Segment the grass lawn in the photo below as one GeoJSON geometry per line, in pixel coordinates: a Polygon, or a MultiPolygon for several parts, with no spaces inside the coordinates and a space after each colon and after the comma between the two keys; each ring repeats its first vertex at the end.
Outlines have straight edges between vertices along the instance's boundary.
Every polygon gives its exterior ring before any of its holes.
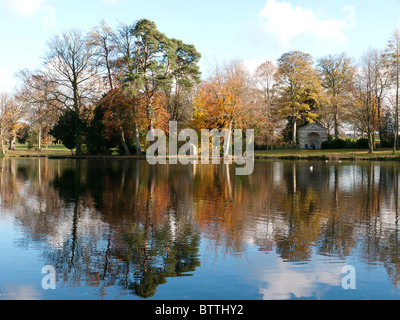
{"type": "Polygon", "coordinates": [[[29,149],[27,145],[17,145],[16,150],[17,151],[12,151],[8,150],[6,156],[7,157],[11,158],[26,157],[41,157],[58,156],[71,155],[71,151],[64,146],[62,145],[52,145],[48,147],[47,152],[44,147],[41,152],[39,152],[33,149],[29,149]]]}
{"type": "MultiPolygon", "coordinates": [[[[368,154],[368,150],[343,149],[331,150],[317,150],[313,151],[299,150],[292,150],[273,150],[272,151],[260,150],[255,151],[255,159],[283,159],[326,160],[400,160],[400,150],[393,155],[393,149],[379,149],[372,154],[368,154]]],[[[30,149],[25,145],[17,145],[17,151],[8,151],[5,157],[14,158],[35,158],[39,157],[60,158],[75,158],[71,155],[71,151],[62,145],[53,145],[49,146],[47,151],[44,149],[40,152],[30,149]]],[[[119,156],[115,153],[111,156],[82,156],[79,158],[127,158],[123,156],[119,156]]]]}
{"type": "MultiPolygon", "coordinates": [[[[55,158],[60,159],[73,158],[96,159],[106,159],[110,158],[114,159],[119,158],[127,158],[127,156],[123,156],[119,155],[115,150],[112,155],[102,155],[94,156],[88,155],[76,156],[72,155],[71,150],[67,149],[64,145],[50,145],[46,151],[44,146],[40,152],[39,152],[34,149],[29,149],[28,145],[21,145],[17,144],[16,151],[7,150],[6,158],[55,158]]],[[[128,156],[131,157],[137,157],[135,156],[128,156]]]]}
{"type": "Polygon", "coordinates": [[[365,160],[400,160],[400,150],[394,155],[392,149],[380,149],[371,154],[370,155],[367,150],[340,149],[336,150],[317,150],[313,151],[301,150],[283,150],[261,151],[255,151],[255,157],[258,159],[315,159],[352,160],[356,159],[365,160]]]}

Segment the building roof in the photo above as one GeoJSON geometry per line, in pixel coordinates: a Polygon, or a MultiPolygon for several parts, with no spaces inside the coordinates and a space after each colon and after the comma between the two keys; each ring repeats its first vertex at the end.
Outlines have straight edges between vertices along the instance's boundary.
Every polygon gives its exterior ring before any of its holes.
{"type": "Polygon", "coordinates": [[[323,127],[321,124],[317,123],[311,123],[311,124],[304,126],[300,128],[299,127],[299,131],[305,130],[306,129],[310,129],[314,127],[315,127],[315,130],[327,130],[327,128],[323,127]]]}

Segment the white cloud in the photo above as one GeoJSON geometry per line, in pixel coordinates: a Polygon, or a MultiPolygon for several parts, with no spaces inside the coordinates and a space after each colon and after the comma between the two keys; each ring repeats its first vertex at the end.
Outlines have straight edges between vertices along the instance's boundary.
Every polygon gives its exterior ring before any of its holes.
{"type": "Polygon", "coordinates": [[[3,2],[8,6],[15,10],[20,14],[24,16],[30,16],[36,13],[41,6],[42,6],[45,1],[46,0],[4,0],[0,1],[3,2]]]}
{"type": "Polygon", "coordinates": [[[288,49],[292,44],[292,42],[300,37],[306,36],[308,41],[312,40],[321,44],[326,43],[334,44],[335,43],[340,44],[348,42],[348,37],[344,31],[349,28],[348,16],[343,17],[343,19],[333,19],[325,16],[321,10],[314,11],[310,9],[299,6],[293,7],[290,3],[273,0],[268,0],[264,8],[260,11],[259,15],[262,24],[261,28],[263,33],[276,39],[279,43],[280,49],[288,49]]]}
{"type": "Polygon", "coordinates": [[[252,73],[254,73],[260,65],[267,61],[271,61],[272,63],[277,64],[277,61],[274,59],[270,59],[265,56],[264,57],[258,60],[259,59],[247,59],[243,61],[244,66],[252,73]]]}

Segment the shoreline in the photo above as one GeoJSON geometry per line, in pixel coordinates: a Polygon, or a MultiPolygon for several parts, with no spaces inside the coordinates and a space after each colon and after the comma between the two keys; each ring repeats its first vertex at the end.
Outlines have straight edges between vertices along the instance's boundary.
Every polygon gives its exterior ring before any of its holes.
{"type": "Polygon", "coordinates": [[[367,156],[331,156],[327,155],[315,156],[274,156],[255,156],[255,160],[296,160],[319,161],[354,161],[358,160],[373,161],[400,161],[400,155],[386,156],[373,155],[367,156]]]}
{"type": "MultiPolygon", "coordinates": [[[[400,161],[400,154],[393,155],[385,154],[349,154],[348,155],[338,154],[305,155],[299,155],[289,154],[285,155],[279,154],[280,155],[269,154],[271,155],[263,154],[255,154],[254,160],[295,160],[318,161],[353,161],[357,160],[374,161],[400,161]]],[[[118,155],[82,155],[78,156],[74,155],[60,155],[48,154],[42,153],[44,154],[19,154],[15,155],[7,154],[2,158],[15,159],[36,159],[45,158],[55,160],[131,160],[145,160],[147,159],[145,154],[141,155],[132,155],[128,156],[118,155]]],[[[225,160],[222,156],[220,160],[225,160]]],[[[201,161],[200,156],[197,160],[201,161]]],[[[209,159],[212,160],[211,156],[209,159]]]]}

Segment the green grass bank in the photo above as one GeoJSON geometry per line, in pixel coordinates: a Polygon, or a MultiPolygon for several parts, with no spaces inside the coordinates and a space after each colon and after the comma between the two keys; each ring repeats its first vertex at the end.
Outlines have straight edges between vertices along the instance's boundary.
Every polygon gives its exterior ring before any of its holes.
{"type": "MultiPolygon", "coordinates": [[[[379,149],[372,154],[368,153],[368,150],[350,149],[322,150],[307,151],[305,150],[291,150],[255,151],[255,159],[258,160],[278,159],[291,160],[371,160],[394,161],[400,161],[400,151],[397,151],[394,155],[392,149],[379,149]]],[[[8,158],[42,158],[65,159],[116,159],[137,158],[144,159],[146,154],[139,156],[124,156],[116,154],[108,155],[86,155],[78,156],[72,155],[70,150],[61,145],[49,146],[47,150],[37,151],[33,149],[29,149],[25,146],[19,145],[16,151],[8,151],[5,157],[8,158]]]]}

